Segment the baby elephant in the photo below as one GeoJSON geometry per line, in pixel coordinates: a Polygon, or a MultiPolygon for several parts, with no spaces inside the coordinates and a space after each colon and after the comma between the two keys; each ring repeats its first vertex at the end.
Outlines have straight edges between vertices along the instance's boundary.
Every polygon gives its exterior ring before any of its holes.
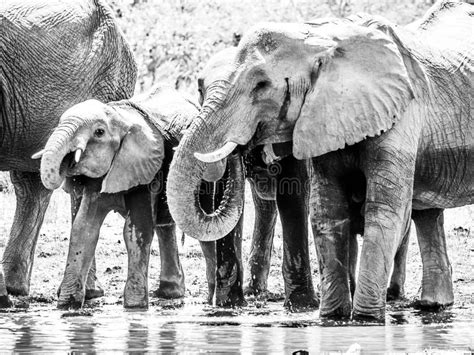
{"type": "Polygon", "coordinates": [[[65,112],[42,152],[41,175],[44,185],[50,189],[57,189],[66,177],[80,176],[68,180],[67,186],[69,191],[83,196],[72,228],[66,268],[59,292],[58,308],[77,308],[83,305],[87,273],[92,264],[100,228],[106,215],[112,210],[119,212],[126,219],[123,232],[128,254],[128,275],[124,293],[124,307],[146,307],[148,303],[148,264],[154,228],[158,235],[161,253],[161,268],[159,296],[175,297],[184,296],[184,278],[178,255],[174,223],[167,209],[164,185],[173,150],[181,138],[181,133],[198,111],[197,105],[174,90],[161,86],[153,89],[150,93],[125,100],[105,104],[96,100],[89,100],[76,105],[65,112]]]}

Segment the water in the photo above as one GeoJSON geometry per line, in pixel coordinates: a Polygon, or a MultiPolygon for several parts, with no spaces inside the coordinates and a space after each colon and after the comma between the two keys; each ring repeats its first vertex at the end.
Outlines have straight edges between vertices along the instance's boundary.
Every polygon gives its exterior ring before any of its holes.
{"type": "Polygon", "coordinates": [[[442,352],[472,352],[474,348],[473,334],[474,324],[472,313],[459,308],[434,314],[417,312],[409,309],[393,310],[388,313],[385,326],[340,322],[320,322],[318,312],[290,313],[284,310],[281,303],[256,304],[239,310],[229,310],[210,307],[187,299],[185,303],[157,303],[147,311],[126,311],[119,305],[103,305],[86,309],[80,312],[67,312],[56,310],[53,305],[35,305],[26,310],[13,310],[0,314],[0,351],[57,352],[61,353],[73,351],[147,351],[171,353],[222,352],[267,353],[291,353],[298,350],[305,350],[314,353],[329,351],[343,352],[360,349],[362,353],[375,352],[442,352]]]}

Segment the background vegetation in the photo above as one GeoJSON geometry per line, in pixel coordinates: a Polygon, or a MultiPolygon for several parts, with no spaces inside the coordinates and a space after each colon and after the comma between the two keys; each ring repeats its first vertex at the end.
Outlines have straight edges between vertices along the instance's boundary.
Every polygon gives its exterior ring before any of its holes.
{"type": "Polygon", "coordinates": [[[248,0],[109,0],[119,23],[132,47],[138,62],[139,72],[137,91],[144,91],[154,83],[164,82],[191,93],[196,93],[196,77],[211,55],[235,43],[235,37],[241,35],[250,27],[259,22],[271,21],[282,22],[300,22],[320,17],[337,16],[342,17],[359,12],[382,15],[399,24],[406,24],[420,17],[432,4],[433,0],[266,0],[262,1],[248,0]]]}

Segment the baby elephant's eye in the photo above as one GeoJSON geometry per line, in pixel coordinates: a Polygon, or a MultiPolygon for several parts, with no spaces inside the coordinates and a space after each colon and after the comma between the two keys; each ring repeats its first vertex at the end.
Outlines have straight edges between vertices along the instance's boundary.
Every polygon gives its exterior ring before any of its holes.
{"type": "Polygon", "coordinates": [[[268,81],[261,81],[257,83],[255,87],[252,91],[253,93],[257,93],[269,87],[270,86],[270,82],[268,81]]]}
{"type": "Polygon", "coordinates": [[[103,136],[105,132],[105,130],[101,128],[97,128],[94,133],[95,137],[99,138],[103,136]]]}

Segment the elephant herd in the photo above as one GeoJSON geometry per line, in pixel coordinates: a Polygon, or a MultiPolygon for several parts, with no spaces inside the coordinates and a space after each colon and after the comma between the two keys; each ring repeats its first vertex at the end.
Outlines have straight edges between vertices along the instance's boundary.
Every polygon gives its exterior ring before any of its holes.
{"type": "Polygon", "coordinates": [[[263,23],[250,28],[237,46],[213,55],[198,78],[199,100],[159,84],[147,93],[133,95],[137,72],[133,55],[108,7],[99,0],[39,2],[13,0],[1,6],[0,73],[0,170],[9,171],[17,198],[16,212],[0,270],[0,308],[12,305],[7,294],[28,295],[35,247],[52,191],[62,186],[71,196],[72,227],[64,276],[58,291],[58,308],[81,308],[85,299],[104,295],[95,275],[95,252],[101,224],[112,209],[124,216],[123,234],[128,255],[128,272],[124,293],[124,307],[147,307],[150,246],[155,232],[158,236],[161,260],[160,286],[153,295],[171,299],[185,296],[184,274],[178,255],[176,227],[200,241],[206,263],[209,301],[221,306],[244,306],[245,295],[265,293],[275,224],[279,213],[283,235],[283,275],[287,308],[319,309],[322,317],[384,320],[386,300],[403,297],[407,242],[412,219],[416,228],[423,265],[422,293],[419,305],[428,309],[450,306],[454,301],[451,264],[448,260],[442,210],[474,203],[474,126],[473,122],[474,37],[465,35],[474,27],[474,5],[453,1],[438,1],[422,19],[402,28],[381,17],[363,14],[341,19],[318,19],[304,23],[263,23]],[[244,288],[242,256],[243,210],[246,178],[250,184],[255,207],[255,223],[249,260],[251,277],[244,288]],[[309,265],[308,221],[312,228],[319,265],[309,265]],[[320,295],[315,294],[310,268],[319,267],[320,295]],[[357,235],[363,235],[362,250],[358,251],[357,235]]]}

